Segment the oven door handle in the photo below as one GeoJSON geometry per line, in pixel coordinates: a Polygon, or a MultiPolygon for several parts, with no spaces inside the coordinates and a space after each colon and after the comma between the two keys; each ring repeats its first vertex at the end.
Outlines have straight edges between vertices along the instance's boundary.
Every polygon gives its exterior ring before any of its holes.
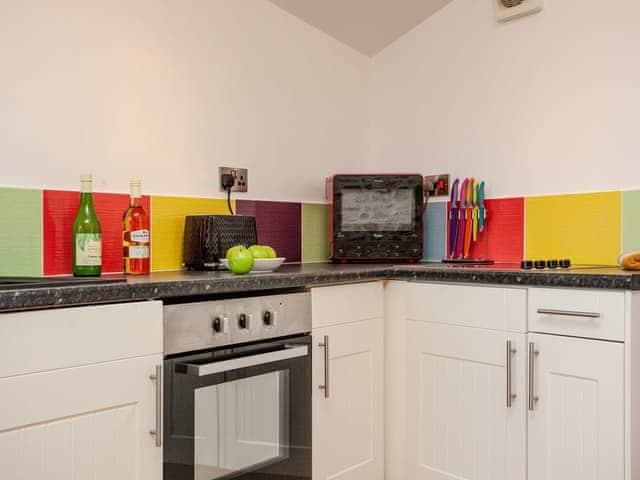
{"type": "Polygon", "coordinates": [[[199,377],[244,368],[262,365],[284,360],[307,356],[310,348],[306,345],[286,345],[284,349],[253,355],[204,364],[192,364],[186,363],[186,374],[199,377]]]}

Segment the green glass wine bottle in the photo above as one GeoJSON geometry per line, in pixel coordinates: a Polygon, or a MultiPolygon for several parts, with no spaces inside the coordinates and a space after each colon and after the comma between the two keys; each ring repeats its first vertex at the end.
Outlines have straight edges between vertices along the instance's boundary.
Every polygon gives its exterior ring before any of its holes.
{"type": "Polygon", "coordinates": [[[91,175],[81,175],[81,195],[79,207],[73,225],[73,238],[72,242],[73,258],[73,272],[74,276],[100,276],[102,263],[102,243],[101,226],[97,215],[94,208],[92,194],[92,179],[91,175]]]}

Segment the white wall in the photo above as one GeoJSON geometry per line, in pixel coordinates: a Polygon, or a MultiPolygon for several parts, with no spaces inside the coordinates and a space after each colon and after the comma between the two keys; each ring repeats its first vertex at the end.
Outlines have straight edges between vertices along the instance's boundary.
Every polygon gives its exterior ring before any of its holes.
{"type": "Polygon", "coordinates": [[[640,186],[640,177],[637,173],[640,155],[640,1],[622,0],[613,3],[599,0],[545,0],[544,10],[539,14],[505,24],[495,22],[492,0],[454,0],[450,4],[374,58],[371,90],[368,170],[376,171],[417,171],[425,173],[451,173],[455,176],[475,175],[488,180],[489,195],[500,196],[635,188],[640,186]]]}
{"type": "Polygon", "coordinates": [[[360,169],[365,153],[363,131],[366,120],[366,89],[370,60],[263,0],[0,0],[0,185],[78,189],[80,172],[93,172],[96,190],[127,191],[129,176],[141,175],[145,192],[218,197],[217,166],[221,165],[249,167],[250,190],[246,197],[254,199],[324,200],[324,177],[338,171],[360,169]]]}

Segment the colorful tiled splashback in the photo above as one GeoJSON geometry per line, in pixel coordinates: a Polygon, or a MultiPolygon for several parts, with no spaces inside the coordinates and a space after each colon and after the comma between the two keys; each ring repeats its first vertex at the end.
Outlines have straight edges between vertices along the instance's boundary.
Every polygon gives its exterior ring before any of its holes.
{"type": "MultiPolygon", "coordinates": [[[[71,274],[71,228],[79,201],[79,191],[42,190],[0,187],[0,276],[33,276],[71,274]]],[[[290,262],[315,262],[326,261],[328,257],[327,238],[327,206],[320,204],[303,204],[295,202],[276,202],[239,200],[231,203],[237,213],[256,216],[259,243],[271,245],[290,262]]],[[[229,214],[226,199],[158,196],[144,196],[144,207],[151,213],[152,249],[152,271],[175,270],[182,268],[182,252],[184,217],[190,214],[229,214]]],[[[103,273],[117,273],[122,271],[121,237],[122,217],[129,203],[129,195],[97,192],[93,198],[103,231],[103,273]]]]}
{"type": "MultiPolygon", "coordinates": [[[[574,263],[614,264],[620,252],[640,249],[640,191],[627,191],[486,200],[489,213],[487,228],[473,248],[472,255],[483,256],[501,262],[517,262],[524,258],[571,258],[574,263]]],[[[71,273],[71,226],[79,198],[79,192],[12,188],[0,188],[0,275],[54,275],[71,273]]],[[[328,259],[327,226],[327,206],[322,204],[238,200],[231,205],[239,214],[255,215],[260,243],[271,245],[290,262],[322,262],[328,259]]],[[[185,214],[228,214],[226,199],[150,196],[143,200],[152,217],[152,269],[156,271],[181,269],[182,264],[182,235],[185,214]]],[[[103,271],[120,272],[122,268],[120,243],[122,215],[128,205],[128,194],[96,193],[94,197],[97,211],[103,227],[103,271]]],[[[424,261],[439,261],[445,256],[447,204],[432,202],[426,207],[424,261]]]]}

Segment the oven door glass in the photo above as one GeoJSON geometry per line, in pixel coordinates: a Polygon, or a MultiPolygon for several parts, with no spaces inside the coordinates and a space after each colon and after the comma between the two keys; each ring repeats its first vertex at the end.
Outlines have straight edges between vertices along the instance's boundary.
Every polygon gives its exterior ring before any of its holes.
{"type": "Polygon", "coordinates": [[[310,336],[175,357],[165,359],[164,422],[164,480],[215,480],[222,479],[255,480],[309,480],[311,476],[311,373],[310,336]]]}
{"type": "Polygon", "coordinates": [[[251,470],[280,462],[289,456],[289,371],[281,370],[217,385],[200,388],[195,391],[194,418],[195,433],[194,466],[195,480],[210,480],[223,478],[236,472],[251,470]]]}

